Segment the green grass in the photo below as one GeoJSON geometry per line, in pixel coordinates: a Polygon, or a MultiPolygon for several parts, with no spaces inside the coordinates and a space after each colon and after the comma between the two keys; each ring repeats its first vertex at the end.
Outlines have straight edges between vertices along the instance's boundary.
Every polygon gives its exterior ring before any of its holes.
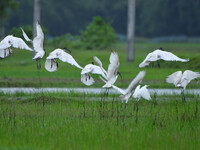
{"type": "Polygon", "coordinates": [[[187,95],[187,101],[184,103],[179,100],[181,99],[178,95],[153,97],[152,101],[146,101],[142,100],[138,102],[138,111],[136,102],[131,99],[128,103],[126,109],[120,108],[121,103],[117,95],[113,95],[101,101],[96,101],[96,99],[102,95],[92,95],[72,93],[36,94],[26,94],[22,93],[10,94],[6,94],[0,93],[0,149],[29,149],[33,150],[38,149],[120,149],[173,149],[180,150],[198,149],[200,146],[200,120],[199,113],[200,105],[198,100],[199,96],[187,95]]]}
{"type": "MultiPolygon", "coordinates": [[[[119,43],[114,47],[110,49],[106,50],[93,50],[89,51],[85,50],[80,50],[72,49],[72,55],[79,64],[84,67],[84,66],[93,61],[93,56],[95,55],[99,57],[102,61],[105,69],[108,66],[110,53],[112,50],[116,50],[119,54],[120,60],[120,65],[119,70],[124,78],[121,79],[119,78],[116,84],[117,85],[123,88],[127,87],[130,81],[135,77],[138,72],[145,69],[147,73],[143,81],[151,85],[151,87],[160,88],[170,88],[175,87],[171,84],[166,84],[165,81],[166,77],[172,73],[178,70],[184,70],[189,69],[195,71],[199,71],[200,65],[200,59],[199,55],[200,51],[200,45],[197,43],[141,43],[135,43],[135,62],[126,62],[126,43],[119,43]],[[138,66],[146,56],[150,52],[160,47],[163,47],[165,50],[170,51],[182,58],[190,58],[190,61],[187,63],[175,62],[161,62],[161,69],[148,67],[144,68],[139,68],[138,66]]],[[[0,87],[19,87],[23,86],[28,87],[39,87],[40,83],[38,77],[39,75],[42,80],[42,87],[87,87],[80,82],[80,72],[82,71],[75,67],[63,62],[59,61],[59,66],[58,71],[52,73],[45,70],[44,65],[45,59],[48,54],[56,47],[51,45],[52,46],[45,45],[47,52],[47,54],[42,61],[42,68],[39,74],[36,67],[36,62],[31,60],[32,54],[28,51],[18,50],[14,50],[12,56],[5,59],[0,59],[0,87]]],[[[91,87],[101,87],[103,84],[99,79],[97,75],[94,76],[96,83],[91,87]]],[[[200,86],[193,82],[187,88],[196,88],[200,86]]]]}

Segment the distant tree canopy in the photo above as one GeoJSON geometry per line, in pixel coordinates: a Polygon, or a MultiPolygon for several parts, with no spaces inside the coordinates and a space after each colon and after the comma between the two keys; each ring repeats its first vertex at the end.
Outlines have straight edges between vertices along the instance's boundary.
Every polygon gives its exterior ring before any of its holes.
{"type": "Polygon", "coordinates": [[[6,17],[7,15],[8,8],[9,9],[16,9],[18,6],[18,4],[16,0],[0,0],[0,17],[1,19],[6,17]]]}
{"type": "Polygon", "coordinates": [[[81,32],[81,36],[80,40],[81,40],[83,46],[87,49],[102,49],[110,47],[110,46],[116,42],[118,38],[113,29],[110,25],[105,23],[105,22],[101,17],[97,16],[95,17],[94,17],[92,22],[87,26],[86,30],[81,32]]]}
{"type": "Polygon", "coordinates": [[[18,3],[14,0],[0,0],[0,31],[3,24],[3,20],[7,17],[9,9],[16,9],[18,7],[18,3]]]}
{"type": "MultiPolygon", "coordinates": [[[[125,0],[67,0],[59,0],[55,2],[55,0],[41,0],[41,24],[47,28],[51,35],[55,36],[62,35],[67,33],[76,34],[80,34],[80,30],[85,30],[87,25],[92,21],[93,16],[100,16],[108,23],[110,23],[117,33],[126,34],[127,30],[127,1],[125,0]]],[[[136,30],[135,32],[136,36],[148,37],[163,36],[175,35],[200,36],[200,0],[136,0],[136,30]]],[[[8,18],[6,23],[5,23],[7,31],[14,27],[32,24],[33,18],[33,1],[25,0],[18,0],[19,4],[19,8],[15,11],[8,11],[8,18]]]]}

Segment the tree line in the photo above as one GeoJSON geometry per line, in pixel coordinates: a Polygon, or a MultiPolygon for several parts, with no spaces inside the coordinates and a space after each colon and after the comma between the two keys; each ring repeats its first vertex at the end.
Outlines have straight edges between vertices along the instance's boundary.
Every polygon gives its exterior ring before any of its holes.
{"type": "MultiPolygon", "coordinates": [[[[100,16],[108,23],[110,23],[115,30],[115,33],[126,34],[127,30],[127,0],[76,0],[73,1],[69,0],[57,0],[59,1],[51,0],[41,0],[41,24],[49,30],[49,34],[53,36],[64,35],[62,34],[70,33],[75,35],[80,33],[81,30],[85,30],[86,26],[91,22],[94,16],[100,16]]],[[[141,37],[149,37],[164,36],[177,35],[196,36],[200,36],[200,0],[175,0],[136,0],[136,17],[135,32],[136,36],[141,37]]],[[[19,6],[17,10],[11,10],[7,11],[7,16],[6,21],[4,18],[3,24],[7,31],[14,27],[18,26],[27,25],[31,25],[33,21],[33,1],[22,0],[18,0],[19,6]]]]}

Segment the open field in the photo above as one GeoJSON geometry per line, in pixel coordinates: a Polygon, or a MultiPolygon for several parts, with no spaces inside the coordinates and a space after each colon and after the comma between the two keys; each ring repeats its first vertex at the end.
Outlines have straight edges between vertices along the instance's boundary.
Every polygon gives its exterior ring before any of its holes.
{"type": "MultiPolygon", "coordinates": [[[[138,72],[145,69],[147,73],[144,79],[144,83],[150,84],[154,88],[171,88],[175,87],[171,84],[166,84],[165,79],[168,75],[178,70],[190,69],[194,71],[199,71],[200,65],[200,60],[199,56],[200,52],[200,44],[196,43],[141,43],[135,43],[135,56],[135,62],[131,63],[126,63],[126,44],[122,43],[118,43],[115,47],[108,50],[91,50],[91,51],[71,49],[72,55],[78,63],[82,66],[92,62],[94,55],[98,56],[102,61],[105,68],[108,66],[110,53],[112,50],[116,50],[119,54],[120,60],[120,65],[119,70],[124,78],[119,78],[116,84],[117,85],[123,88],[127,87],[130,81],[135,77],[138,72]],[[145,58],[148,53],[162,46],[165,50],[170,51],[182,58],[190,58],[190,61],[188,63],[172,62],[161,62],[161,69],[148,67],[142,69],[138,67],[139,63],[145,58]]],[[[13,52],[12,56],[5,59],[0,59],[0,87],[40,87],[40,82],[38,76],[39,75],[42,81],[42,87],[85,87],[85,85],[80,82],[80,70],[66,63],[59,61],[59,67],[57,72],[51,73],[45,70],[44,65],[45,59],[48,54],[56,47],[46,45],[47,54],[42,61],[42,68],[38,74],[36,66],[36,62],[31,60],[32,56],[30,52],[21,50],[17,50],[13,52]]],[[[94,75],[96,82],[92,87],[100,87],[104,84],[97,78],[99,77],[94,75]]],[[[189,84],[188,88],[197,88],[200,86],[194,80],[189,84]]]]}
{"type": "Polygon", "coordinates": [[[101,100],[101,95],[71,93],[27,94],[22,93],[10,94],[6,94],[0,93],[0,149],[38,149],[123,149],[177,149],[188,149],[198,149],[200,146],[200,117],[199,108],[200,110],[199,96],[187,95],[187,100],[184,104],[178,95],[156,97],[152,95],[152,101],[146,101],[142,100],[137,103],[131,99],[124,110],[121,106],[118,95],[113,95],[101,100]]]}

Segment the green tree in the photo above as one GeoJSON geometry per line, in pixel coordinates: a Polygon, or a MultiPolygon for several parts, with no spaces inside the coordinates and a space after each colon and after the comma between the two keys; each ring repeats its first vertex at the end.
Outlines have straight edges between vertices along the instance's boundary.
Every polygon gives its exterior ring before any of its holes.
{"type": "MultiPolygon", "coordinates": [[[[0,29],[4,28],[2,27],[3,25],[3,21],[7,16],[8,9],[16,9],[18,6],[18,2],[15,0],[0,0],[0,29]]],[[[3,32],[2,34],[3,31],[1,31],[1,36],[3,36],[3,32]]]]}
{"type": "Polygon", "coordinates": [[[86,30],[81,32],[81,41],[85,48],[88,49],[97,49],[95,48],[102,49],[107,48],[109,47],[117,41],[118,37],[115,33],[113,28],[109,25],[111,24],[106,24],[106,23],[101,17],[97,16],[98,17],[94,17],[92,22],[86,27],[86,30]]]}

